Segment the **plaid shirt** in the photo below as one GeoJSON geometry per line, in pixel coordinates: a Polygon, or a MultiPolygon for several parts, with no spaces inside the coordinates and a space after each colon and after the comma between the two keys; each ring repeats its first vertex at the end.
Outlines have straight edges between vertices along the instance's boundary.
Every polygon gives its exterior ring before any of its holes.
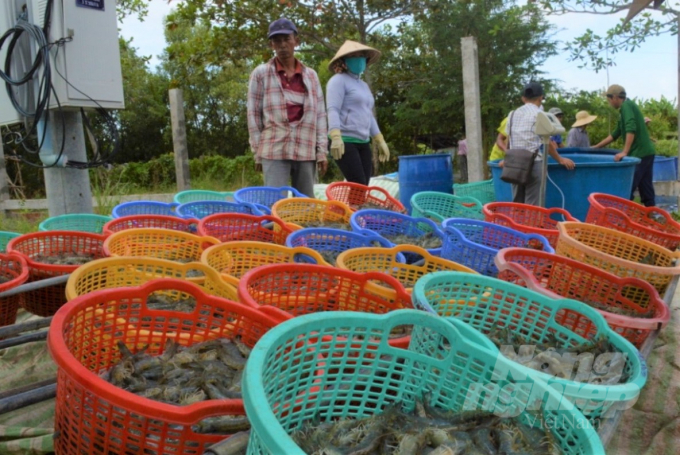
{"type": "Polygon", "coordinates": [[[288,122],[287,102],[274,59],[268,62],[257,67],[251,75],[249,85],[247,101],[247,117],[251,148],[255,156],[256,163],[260,163],[262,159],[306,161],[326,161],[327,147],[327,124],[323,92],[316,72],[302,64],[302,76],[306,91],[304,102],[304,115],[299,122],[288,122]]]}
{"type": "MultiPolygon", "coordinates": [[[[540,108],[532,103],[526,103],[525,105],[512,112],[508,115],[510,119],[506,127],[506,137],[510,136],[509,148],[514,149],[525,149],[534,152],[540,149],[542,143],[540,138],[535,132],[535,125],[540,108]]],[[[536,158],[538,160],[542,160],[542,153],[539,152],[536,158]]]]}

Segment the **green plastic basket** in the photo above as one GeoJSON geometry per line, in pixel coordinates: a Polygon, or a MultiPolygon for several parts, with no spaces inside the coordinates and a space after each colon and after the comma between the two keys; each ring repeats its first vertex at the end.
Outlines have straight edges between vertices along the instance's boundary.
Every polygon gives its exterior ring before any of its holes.
{"type": "Polygon", "coordinates": [[[108,216],[92,214],[67,214],[48,218],[40,224],[38,230],[42,232],[59,230],[66,231],[73,231],[86,232],[98,234],[102,234],[104,225],[114,218],[108,216]]]}
{"type": "Polygon", "coordinates": [[[479,201],[471,197],[456,196],[445,193],[429,191],[414,194],[411,199],[412,217],[428,218],[438,223],[450,218],[467,218],[479,220],[483,220],[482,205],[479,201]]]}
{"type": "Polygon", "coordinates": [[[496,202],[495,193],[493,182],[493,178],[489,180],[463,184],[454,184],[453,187],[454,194],[457,196],[469,197],[473,198],[483,205],[493,202],[496,202]]]}
{"type": "Polygon", "coordinates": [[[14,238],[18,237],[22,234],[18,233],[11,232],[5,231],[0,231],[0,253],[5,253],[6,251],[7,243],[14,238]]]}
{"type": "Polygon", "coordinates": [[[175,203],[180,204],[199,201],[221,201],[234,202],[233,196],[233,192],[222,192],[203,190],[187,190],[177,193],[173,198],[175,203]]]}
{"type": "Polygon", "coordinates": [[[438,408],[457,411],[487,409],[499,414],[518,415],[526,424],[540,412],[565,454],[599,455],[605,453],[597,433],[577,409],[543,381],[520,375],[513,365],[495,352],[480,347],[467,339],[460,327],[421,311],[400,310],[384,315],[349,312],[320,313],[297,317],[279,325],[263,336],[252,351],[247,364],[243,384],[244,405],[252,426],[247,454],[305,455],[290,435],[308,421],[315,419],[327,422],[339,418],[363,418],[379,412],[390,403],[404,403],[409,412],[417,399],[425,399],[438,408]],[[412,340],[408,350],[390,346],[388,342],[391,330],[405,326],[413,326],[412,340]],[[500,364],[509,374],[504,378],[494,373],[500,364]]]}
{"type": "Polygon", "coordinates": [[[581,343],[604,334],[618,352],[625,354],[626,358],[622,373],[628,377],[625,383],[613,385],[600,385],[559,378],[512,362],[527,375],[546,381],[560,390],[576,405],[596,427],[606,411],[616,403],[619,410],[636,400],[647,379],[647,367],[636,348],[629,342],[610,328],[601,314],[587,305],[577,301],[568,299],[556,300],[519,286],[486,276],[452,272],[436,272],[423,277],[416,283],[412,295],[414,307],[443,316],[447,319],[454,318],[462,320],[486,335],[493,329],[506,328],[538,344],[544,341],[548,335],[553,335],[566,346],[581,343]]]}

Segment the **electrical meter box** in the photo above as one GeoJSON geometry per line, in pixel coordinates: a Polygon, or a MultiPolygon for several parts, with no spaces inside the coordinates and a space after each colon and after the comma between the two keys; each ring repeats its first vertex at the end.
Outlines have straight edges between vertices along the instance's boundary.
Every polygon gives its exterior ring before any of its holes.
{"type": "MultiPolygon", "coordinates": [[[[124,109],[124,103],[115,0],[53,0],[48,42],[53,43],[64,42],[58,45],[52,45],[50,50],[52,73],[51,78],[56,94],[51,97],[49,109],[57,109],[57,97],[63,109],[102,107],[108,109],[124,109]]],[[[5,7],[0,9],[0,25],[5,28],[0,33],[4,33],[15,24],[19,15],[26,14],[28,22],[43,27],[46,9],[50,4],[50,0],[2,0],[5,7]]],[[[12,76],[16,77],[24,73],[34,60],[37,47],[35,42],[23,40],[31,45],[18,46],[12,54],[12,76]]],[[[6,124],[5,119],[12,116],[5,111],[14,110],[5,95],[0,101],[0,122],[6,124]]],[[[29,99],[35,99],[38,86],[38,78],[42,76],[42,70],[31,88],[33,92],[28,94],[29,99]]],[[[7,40],[2,50],[0,67],[4,67],[4,56],[10,40],[7,40]]]]}

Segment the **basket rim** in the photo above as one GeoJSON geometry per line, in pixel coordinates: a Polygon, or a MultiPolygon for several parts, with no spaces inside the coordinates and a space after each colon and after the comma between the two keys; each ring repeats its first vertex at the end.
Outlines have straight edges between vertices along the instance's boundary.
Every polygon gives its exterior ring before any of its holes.
{"type": "Polygon", "coordinates": [[[112,256],[109,247],[112,243],[118,240],[122,237],[130,237],[134,235],[154,234],[183,239],[187,241],[192,241],[200,243],[211,243],[215,245],[222,243],[214,237],[210,236],[200,236],[187,232],[170,229],[156,228],[132,228],[112,233],[104,240],[103,251],[108,256],[112,256]]]}
{"type": "Polygon", "coordinates": [[[388,202],[403,211],[407,210],[406,209],[403,204],[389,193],[386,189],[379,186],[364,185],[355,182],[340,181],[336,182],[333,182],[328,185],[325,190],[325,194],[328,200],[333,200],[343,202],[336,199],[335,189],[344,187],[360,189],[366,191],[369,195],[373,190],[380,193],[386,198],[385,202],[388,202]]]}
{"type": "Polygon", "coordinates": [[[119,210],[127,207],[146,204],[147,205],[168,208],[174,211],[179,204],[175,202],[165,202],[149,200],[138,200],[136,201],[129,201],[121,203],[115,206],[112,210],[112,216],[114,219],[122,217],[118,213],[119,210]]]}
{"type": "Polygon", "coordinates": [[[325,201],[313,198],[305,197],[297,197],[293,198],[285,198],[278,201],[271,207],[271,214],[285,221],[287,221],[277,213],[277,210],[289,204],[306,204],[310,206],[323,207],[331,207],[335,206],[344,210],[345,216],[349,217],[353,212],[349,206],[339,201],[325,201]]]}
{"type": "MultiPolygon", "coordinates": [[[[219,206],[229,208],[246,208],[250,210],[255,214],[264,214],[259,207],[255,204],[247,202],[217,201],[211,200],[204,201],[192,201],[180,204],[175,209],[178,216],[185,219],[196,219],[193,213],[184,214],[183,212],[187,209],[191,209],[197,206],[206,205],[211,206],[219,206]]],[[[222,213],[234,213],[232,212],[219,212],[222,213]]],[[[211,214],[210,216],[215,214],[211,214]]]]}
{"type": "Polygon", "coordinates": [[[392,247],[398,246],[384,237],[378,232],[368,228],[360,227],[358,219],[364,216],[377,215],[385,217],[400,219],[403,224],[408,223],[414,225],[419,223],[423,223],[427,225],[431,228],[433,233],[439,237],[443,244],[438,247],[425,250],[436,256],[440,255],[446,239],[446,234],[431,220],[427,218],[415,217],[402,213],[395,212],[387,210],[373,209],[363,209],[353,213],[350,219],[350,225],[353,231],[367,235],[372,234],[378,236],[386,242],[392,247]]]}
{"type": "Polygon", "coordinates": [[[26,261],[29,268],[43,269],[48,268],[53,272],[58,273],[69,273],[78,268],[78,265],[61,265],[38,262],[33,260],[20,250],[16,249],[17,244],[20,244],[25,241],[50,237],[85,237],[102,243],[101,250],[105,255],[103,244],[106,240],[108,236],[104,234],[97,234],[88,232],[78,231],[52,230],[54,231],[41,231],[24,234],[14,238],[7,244],[7,253],[13,252],[22,256],[26,261]]]}
{"type": "Polygon", "coordinates": [[[508,227],[484,221],[464,218],[450,218],[442,222],[443,232],[448,236],[452,234],[458,237],[458,241],[471,245],[487,253],[495,256],[500,249],[494,248],[471,241],[457,227],[450,225],[455,223],[468,224],[481,227],[494,229],[523,238],[527,241],[532,240],[539,240],[543,245],[543,250],[553,254],[555,251],[546,237],[537,233],[527,233],[508,227]]]}
{"type": "Polygon", "coordinates": [[[29,272],[29,267],[26,259],[23,255],[16,253],[4,253],[0,252],[0,261],[12,262],[13,261],[18,262],[21,266],[21,273],[12,279],[2,283],[0,283],[0,292],[3,292],[23,284],[28,280],[29,272]]]}
{"type": "Polygon", "coordinates": [[[178,201],[184,196],[195,194],[195,195],[204,194],[211,194],[218,195],[226,197],[233,196],[234,191],[228,191],[222,192],[210,190],[200,190],[187,190],[181,191],[177,193],[173,196],[173,202],[180,204],[182,203],[178,201]]]}
{"type": "Polygon", "coordinates": [[[193,219],[167,215],[142,214],[140,215],[129,215],[122,217],[114,218],[105,224],[103,229],[105,233],[112,234],[119,231],[111,231],[110,227],[118,224],[119,223],[125,223],[143,220],[158,220],[171,222],[179,224],[185,224],[188,226],[191,224],[198,224],[199,220],[194,218],[193,219]]]}
{"type": "Polygon", "coordinates": [[[295,240],[316,234],[321,236],[325,235],[339,237],[353,238],[357,240],[361,240],[365,239],[369,241],[376,241],[388,248],[391,244],[387,240],[373,232],[367,232],[349,231],[332,228],[310,227],[312,228],[303,228],[292,232],[288,237],[286,241],[286,246],[291,247],[295,247],[289,243],[295,240]]]}

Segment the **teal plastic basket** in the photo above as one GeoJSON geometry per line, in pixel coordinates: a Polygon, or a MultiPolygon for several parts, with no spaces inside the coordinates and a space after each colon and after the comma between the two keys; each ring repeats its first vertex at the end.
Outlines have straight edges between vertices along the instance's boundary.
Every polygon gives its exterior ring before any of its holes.
{"type": "Polygon", "coordinates": [[[67,214],[49,218],[40,223],[38,231],[49,231],[60,230],[86,232],[100,234],[103,232],[103,226],[114,218],[108,216],[92,214],[67,214]]]}
{"type": "Polygon", "coordinates": [[[421,311],[399,310],[383,315],[353,312],[336,312],[304,315],[282,323],[263,336],[252,351],[247,364],[243,384],[244,405],[252,426],[248,449],[248,455],[270,454],[305,455],[290,435],[313,418],[325,423],[340,418],[362,418],[378,413],[390,403],[403,403],[407,411],[412,410],[417,399],[424,399],[437,408],[454,411],[475,410],[491,410],[498,414],[516,415],[528,425],[540,412],[565,454],[600,455],[605,453],[598,435],[582,414],[557,392],[541,380],[523,376],[497,352],[482,348],[467,339],[463,325],[446,321],[421,311]],[[409,349],[392,348],[388,343],[391,330],[405,326],[413,327],[409,349]],[[500,370],[509,372],[505,377],[494,373],[500,370]]]}
{"type": "Polygon", "coordinates": [[[173,199],[176,204],[184,204],[189,202],[204,201],[221,201],[234,202],[233,192],[221,192],[205,190],[188,190],[176,193],[173,199]]]}
{"type": "Polygon", "coordinates": [[[473,198],[483,205],[496,201],[493,179],[488,179],[490,180],[463,184],[454,184],[453,187],[454,195],[461,197],[469,197],[473,198]]]}
{"type": "Polygon", "coordinates": [[[613,385],[599,385],[555,377],[513,362],[518,368],[529,376],[546,381],[563,392],[584,414],[597,427],[601,418],[615,402],[620,410],[636,399],[647,378],[647,367],[636,348],[624,338],[610,329],[602,315],[592,308],[580,302],[568,299],[556,300],[519,286],[486,276],[452,272],[435,272],[421,278],[414,287],[412,295],[414,307],[442,316],[462,320],[486,335],[493,329],[505,328],[538,344],[542,342],[549,336],[554,336],[566,346],[582,343],[603,334],[617,350],[627,356],[622,372],[629,379],[624,383],[613,385]]]}
{"type": "Polygon", "coordinates": [[[0,253],[5,253],[6,251],[7,243],[14,238],[18,237],[22,234],[18,233],[11,232],[5,231],[0,231],[0,253]]]}
{"type": "Polygon", "coordinates": [[[479,220],[483,220],[484,216],[482,212],[482,204],[474,198],[470,197],[457,196],[445,193],[428,191],[414,194],[411,199],[412,217],[428,218],[438,223],[440,223],[448,218],[467,218],[479,220]]]}

